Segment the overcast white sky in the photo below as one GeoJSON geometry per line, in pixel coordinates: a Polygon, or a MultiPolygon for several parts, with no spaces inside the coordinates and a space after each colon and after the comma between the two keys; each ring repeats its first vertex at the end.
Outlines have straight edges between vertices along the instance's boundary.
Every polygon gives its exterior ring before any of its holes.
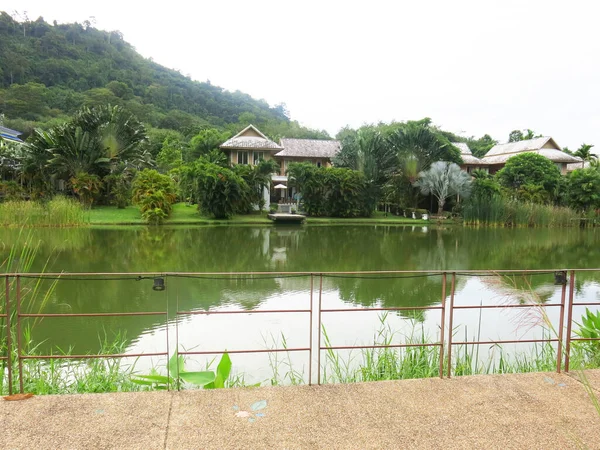
{"type": "Polygon", "coordinates": [[[32,20],[41,15],[49,22],[81,22],[94,15],[98,29],[117,30],[143,55],[201,81],[206,80],[232,91],[237,89],[273,104],[285,102],[293,118],[309,127],[328,130],[333,136],[344,125],[356,127],[364,123],[431,117],[440,127],[467,136],[489,134],[497,140],[506,141],[511,130],[528,128],[555,138],[559,145],[575,149],[583,142],[596,144],[600,152],[600,41],[597,30],[600,2],[576,0],[522,0],[338,1],[314,0],[292,1],[229,1],[225,0],[152,2],[96,1],[0,0],[0,10],[27,12],[32,20]]]}

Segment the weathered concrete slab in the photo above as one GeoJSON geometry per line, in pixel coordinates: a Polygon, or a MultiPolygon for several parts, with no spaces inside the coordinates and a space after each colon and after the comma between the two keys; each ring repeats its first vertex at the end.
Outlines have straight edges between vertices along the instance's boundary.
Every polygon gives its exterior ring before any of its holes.
{"type": "Polygon", "coordinates": [[[431,379],[308,387],[247,389],[224,392],[188,392],[175,395],[168,439],[168,448],[283,448],[287,449],[304,448],[526,448],[581,448],[581,443],[596,449],[600,443],[600,418],[580,384],[571,377],[553,374],[523,374],[516,375],[467,377],[448,380],[431,379]],[[252,422],[235,416],[234,404],[247,411],[251,404],[264,399],[269,405],[262,411],[265,415],[252,422]],[[196,414],[201,404],[202,414],[196,414]]]}
{"type": "Polygon", "coordinates": [[[139,449],[164,449],[169,409],[171,402],[171,394],[162,392],[149,392],[147,393],[132,393],[36,396],[24,401],[8,402],[0,399],[0,448],[21,449],[93,449],[116,448],[139,449]]]}
{"type": "MultiPolygon", "coordinates": [[[[538,448],[542,449],[600,448],[600,418],[585,390],[575,376],[537,373],[529,374],[463,377],[448,380],[428,379],[341,385],[234,389],[230,390],[134,393],[38,397],[20,402],[0,402],[0,448],[130,448],[209,449],[238,448],[242,449],[357,448],[460,448],[503,449],[538,448]],[[266,407],[252,412],[251,405],[266,400],[266,407]],[[236,417],[241,412],[248,417],[236,417]]],[[[600,391],[600,370],[587,371],[588,380],[600,391]]]]}

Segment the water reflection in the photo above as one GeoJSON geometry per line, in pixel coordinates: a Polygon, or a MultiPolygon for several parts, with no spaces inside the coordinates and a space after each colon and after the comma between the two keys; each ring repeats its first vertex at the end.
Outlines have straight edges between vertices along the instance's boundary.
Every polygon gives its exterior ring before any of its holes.
{"type": "MultiPolygon", "coordinates": [[[[32,270],[83,272],[161,272],[310,271],[314,272],[380,270],[546,269],[560,267],[600,267],[599,231],[595,230],[528,230],[406,227],[405,226],[327,226],[277,227],[233,226],[184,228],[180,227],[81,228],[64,230],[44,229],[31,231],[40,247],[32,270]]],[[[246,309],[260,308],[268,301],[277,301],[280,308],[285,308],[292,297],[310,298],[310,277],[289,278],[205,277],[168,279],[166,292],[153,292],[151,280],[60,281],[45,303],[41,295],[28,306],[32,311],[59,312],[108,312],[169,311],[172,318],[177,307],[181,310],[206,310],[227,305],[236,305],[246,309]]],[[[327,276],[323,278],[324,298],[332,307],[350,304],[361,306],[381,305],[390,307],[435,305],[441,301],[442,289],[441,276],[376,278],[327,276]]],[[[98,334],[106,330],[126,330],[128,339],[133,342],[149,330],[154,330],[165,324],[161,316],[94,319],[45,319],[34,328],[34,339],[66,349],[74,345],[77,352],[96,351],[99,347],[98,334]]],[[[486,294],[469,294],[471,303],[478,304],[482,298],[496,298],[503,295],[516,299],[524,293],[533,292],[545,303],[555,297],[557,290],[552,284],[552,274],[522,278],[486,278],[481,281],[486,294]]],[[[0,260],[6,259],[11,244],[17,240],[19,230],[2,229],[0,233],[0,260]]],[[[598,273],[580,273],[577,278],[577,292],[584,292],[588,284],[599,279],[598,273]]],[[[420,310],[402,315],[424,322],[427,315],[420,310]]],[[[457,277],[457,294],[464,292],[469,278],[457,277]]],[[[34,280],[24,280],[25,286],[33,284],[34,280]]]]}

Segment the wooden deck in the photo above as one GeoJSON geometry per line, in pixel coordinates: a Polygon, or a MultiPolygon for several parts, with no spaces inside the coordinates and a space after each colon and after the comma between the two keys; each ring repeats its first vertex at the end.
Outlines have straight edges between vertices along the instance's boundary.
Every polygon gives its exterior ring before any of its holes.
{"type": "Polygon", "coordinates": [[[273,221],[277,223],[301,223],[305,220],[306,216],[300,214],[278,213],[274,213],[272,214],[268,214],[268,218],[273,221]]]}

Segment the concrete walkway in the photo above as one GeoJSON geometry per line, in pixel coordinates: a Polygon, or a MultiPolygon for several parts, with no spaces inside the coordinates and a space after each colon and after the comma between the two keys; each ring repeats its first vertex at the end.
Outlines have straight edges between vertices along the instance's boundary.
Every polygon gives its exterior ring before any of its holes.
{"type": "MultiPolygon", "coordinates": [[[[64,449],[81,448],[197,449],[255,449],[344,448],[353,449],[376,448],[402,449],[407,448],[556,449],[581,448],[600,449],[600,417],[576,374],[535,373],[531,374],[461,377],[448,380],[428,379],[340,385],[233,389],[228,390],[41,396],[18,402],[0,401],[0,448],[64,449]]],[[[600,370],[585,372],[600,399],[600,370]]]]}

